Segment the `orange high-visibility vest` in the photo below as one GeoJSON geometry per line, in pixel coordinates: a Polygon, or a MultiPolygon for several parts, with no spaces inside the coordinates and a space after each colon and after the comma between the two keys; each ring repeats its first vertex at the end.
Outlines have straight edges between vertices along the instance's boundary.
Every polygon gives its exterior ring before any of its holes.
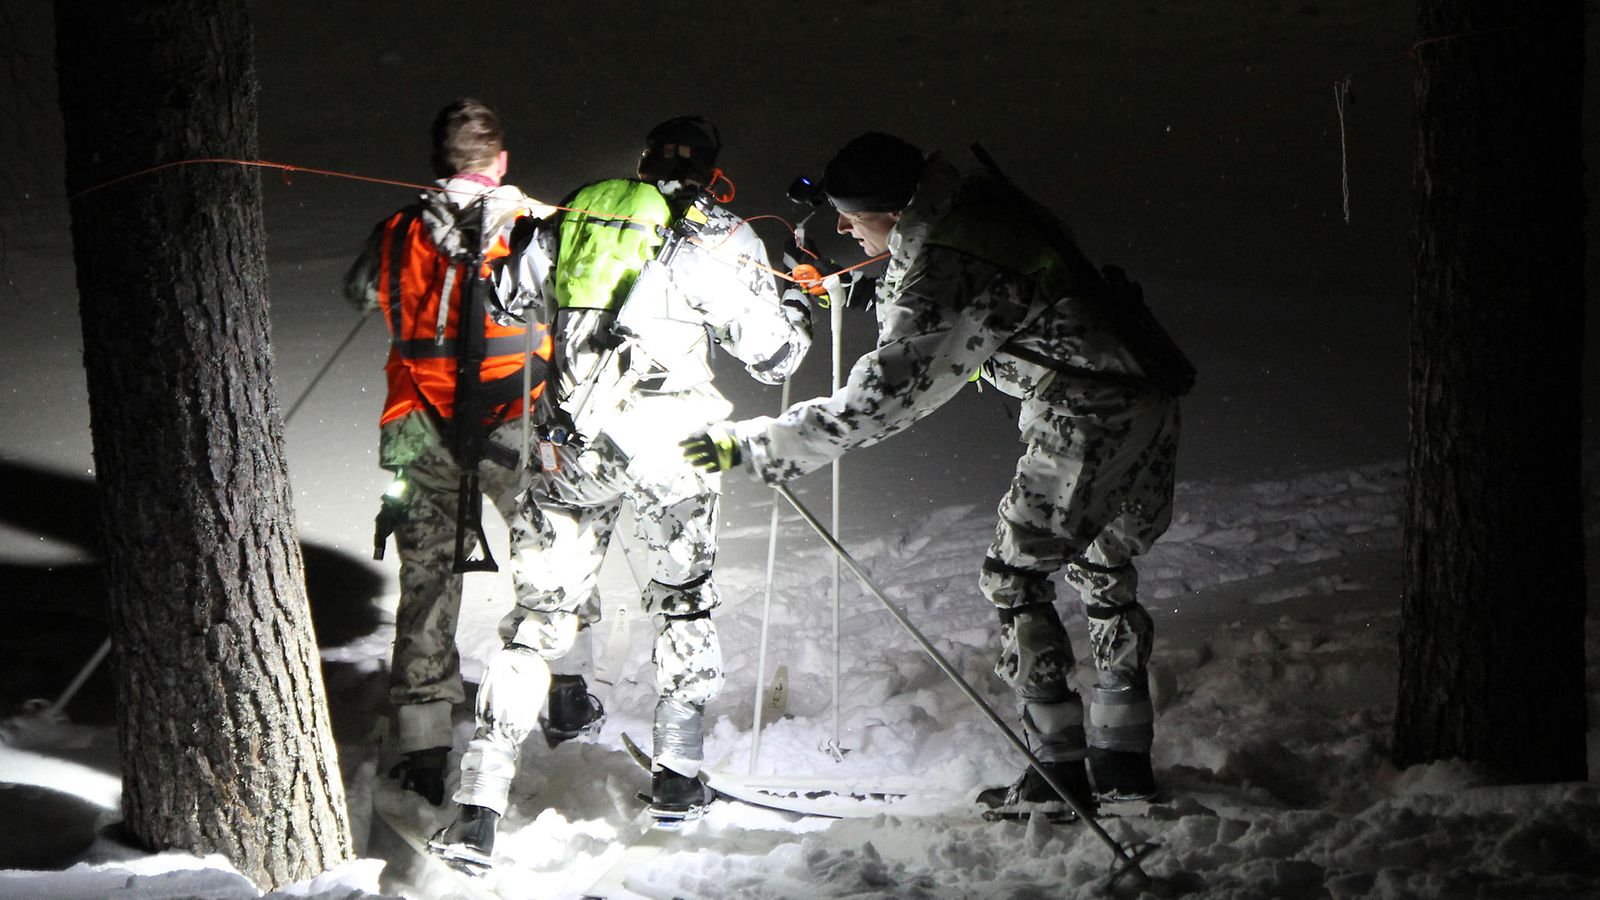
{"type": "MultiPolygon", "coordinates": [[[[440,251],[413,207],[398,212],[385,221],[377,295],[393,341],[386,367],[388,390],[380,426],[416,410],[429,410],[445,420],[453,418],[458,364],[458,323],[466,297],[470,262],[452,259],[440,251]]],[[[544,374],[536,369],[531,392],[523,398],[522,373],[527,345],[526,327],[498,325],[486,312],[479,312],[485,319],[486,352],[480,367],[480,379],[489,407],[485,425],[522,415],[523,404],[537,399],[544,389],[544,374]]],[[[533,338],[534,355],[547,363],[552,354],[552,340],[545,325],[538,324],[533,338]]],[[[489,275],[489,262],[510,255],[506,239],[499,236],[485,253],[484,278],[489,275]]]]}

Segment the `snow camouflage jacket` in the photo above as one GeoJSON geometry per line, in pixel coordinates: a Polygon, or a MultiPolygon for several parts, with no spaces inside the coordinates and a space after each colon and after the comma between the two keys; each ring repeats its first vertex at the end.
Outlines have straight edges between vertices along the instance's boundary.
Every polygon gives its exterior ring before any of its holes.
{"type": "MultiPolygon", "coordinates": [[[[657,446],[664,430],[682,438],[728,415],[732,406],[711,383],[710,345],[720,345],[743,363],[751,376],[769,385],[783,382],[796,370],[811,343],[809,312],[782,305],[763,242],[741,218],[716,206],[696,238],[682,246],[669,266],[648,262],[631,295],[614,317],[602,310],[566,309],[553,313],[557,382],[555,396],[586,441],[604,433],[628,457],[632,447],[657,446]],[[675,398],[672,421],[627,414],[640,396],[675,398]]],[[[516,240],[512,256],[495,276],[495,288],[502,316],[522,316],[527,309],[549,310],[560,240],[559,219],[539,222],[528,237],[516,240]]]]}
{"type": "MultiPolygon", "coordinates": [[[[463,212],[485,194],[489,202],[490,258],[507,253],[506,237],[512,222],[520,216],[548,212],[511,185],[488,186],[473,178],[458,176],[437,181],[437,189],[422,193],[417,203],[379,222],[345,279],[344,291],[348,300],[364,312],[383,309],[393,338],[387,366],[388,395],[380,422],[380,465],[391,469],[405,465],[441,439],[438,424],[428,412],[429,405],[448,418],[454,391],[454,359],[433,350],[419,355],[401,352],[418,334],[438,332],[442,341],[453,341],[459,314],[452,306],[464,296],[457,266],[450,266],[447,260],[469,258],[474,251],[463,244],[463,223],[476,232],[477,222],[462,223],[463,212]],[[395,265],[414,266],[406,254],[416,248],[389,232],[412,216],[438,256],[429,253],[426,271],[407,270],[404,279],[395,265]]],[[[522,330],[501,325],[489,329],[494,347],[504,344],[505,352],[485,360],[484,378],[506,377],[521,370],[524,345],[522,330]]],[[[510,415],[520,412],[521,402],[514,403],[510,415]]]]}
{"type": "MultiPolygon", "coordinates": [[[[832,395],[796,404],[778,417],[758,417],[734,424],[748,469],[768,483],[781,483],[821,467],[851,449],[870,446],[910,426],[955,396],[977,374],[1009,396],[1046,403],[1059,416],[1091,419],[1126,410],[1131,402],[1165,402],[1154,389],[1141,386],[1142,370],[1096,308],[1075,293],[1063,266],[1026,274],[986,260],[981,250],[1037,240],[1025,214],[992,205],[997,193],[986,174],[963,175],[938,153],[930,157],[912,201],[887,240],[891,256],[875,297],[879,336],[876,349],[857,360],[842,387],[832,395]]],[[[1026,441],[1028,423],[1018,422],[1026,441]]]]}

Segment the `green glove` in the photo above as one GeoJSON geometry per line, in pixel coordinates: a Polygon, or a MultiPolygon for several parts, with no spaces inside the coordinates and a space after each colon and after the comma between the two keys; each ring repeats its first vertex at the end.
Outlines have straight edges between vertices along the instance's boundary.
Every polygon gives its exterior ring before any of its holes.
{"type": "Polygon", "coordinates": [[[738,439],[727,429],[720,426],[712,426],[705,431],[680,442],[685,458],[694,466],[709,472],[726,471],[738,465],[743,459],[738,439]]]}

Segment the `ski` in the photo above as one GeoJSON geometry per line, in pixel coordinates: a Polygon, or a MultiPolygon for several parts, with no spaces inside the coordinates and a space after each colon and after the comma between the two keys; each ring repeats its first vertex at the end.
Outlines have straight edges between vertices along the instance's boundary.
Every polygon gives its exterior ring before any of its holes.
{"type": "MultiPolygon", "coordinates": [[[[962,818],[962,811],[976,808],[980,819],[987,822],[1026,821],[1039,812],[1052,824],[1072,824],[1082,821],[1066,804],[1028,804],[1009,808],[994,802],[993,791],[1003,797],[1008,788],[1004,786],[967,794],[939,793],[917,790],[912,779],[897,779],[868,785],[864,780],[822,776],[743,775],[702,768],[699,776],[716,797],[794,815],[841,819],[887,815],[908,818],[962,818]]],[[[1161,803],[1149,800],[1100,800],[1096,817],[1135,818],[1149,815],[1161,803]]],[[[624,748],[643,771],[650,772],[651,758],[625,733],[621,737],[624,748]]],[[[648,803],[648,795],[640,794],[640,799],[648,803]]]]}
{"type": "Polygon", "coordinates": [[[584,900],[599,900],[623,894],[628,891],[626,876],[628,871],[648,864],[667,848],[667,839],[676,831],[657,828],[653,817],[648,810],[642,812],[620,831],[615,842],[623,847],[615,860],[577,895],[584,900]]]}
{"type": "MultiPolygon", "coordinates": [[[[918,790],[914,778],[897,779],[888,784],[830,777],[742,775],[703,767],[699,777],[716,796],[748,805],[797,815],[827,818],[869,818],[884,814],[908,817],[934,816],[970,804],[971,798],[953,794],[932,793],[918,790]]],[[[637,764],[649,772],[651,759],[624,733],[622,739],[624,747],[637,764]]]]}
{"type": "Polygon", "coordinates": [[[430,849],[428,838],[401,817],[374,802],[373,813],[389,830],[412,850],[431,871],[445,875],[455,887],[457,893],[473,900],[498,900],[499,894],[481,881],[481,876],[490,869],[487,863],[478,864],[464,860],[451,860],[430,849]]]}
{"type": "Polygon", "coordinates": [[[774,848],[770,833],[760,831],[748,832],[738,827],[723,828],[706,821],[691,822],[682,827],[662,827],[647,810],[639,813],[619,834],[615,841],[622,849],[600,875],[576,895],[583,900],[596,900],[600,898],[633,897],[667,900],[683,895],[674,891],[665,891],[648,883],[651,864],[660,857],[673,854],[712,850],[724,854],[763,855],[774,848]]]}
{"type": "MultiPolygon", "coordinates": [[[[701,781],[709,790],[705,805],[685,811],[660,809],[654,805],[654,798],[642,791],[636,795],[639,800],[646,804],[648,813],[655,818],[658,827],[665,830],[676,830],[682,827],[684,823],[694,821],[703,817],[706,810],[718,795],[705,778],[705,770],[702,770],[701,781]]],[[[624,732],[620,737],[625,750],[633,761],[648,774],[653,772],[653,762],[649,754],[643,750],[624,732]]]]}
{"type": "Polygon", "coordinates": [[[917,790],[910,785],[875,783],[840,778],[779,776],[758,776],[710,771],[703,773],[708,785],[721,794],[750,805],[802,815],[837,819],[870,818],[880,815],[918,817],[941,814],[964,804],[967,800],[959,795],[933,793],[917,790]]]}
{"type": "Polygon", "coordinates": [[[1030,804],[1028,808],[1019,807],[1007,808],[989,808],[981,810],[981,819],[986,822],[1028,822],[1036,815],[1042,815],[1047,823],[1053,825],[1067,825],[1076,824],[1082,820],[1073,810],[1053,804],[1030,804]]]}
{"type": "Polygon", "coordinates": [[[653,761],[649,754],[645,753],[631,738],[627,733],[623,732],[620,737],[625,750],[633,761],[643,769],[647,774],[652,771],[653,761]]]}
{"type": "MultiPolygon", "coordinates": [[[[1083,821],[1075,812],[1061,803],[1027,803],[1009,807],[999,804],[991,804],[984,799],[984,795],[998,789],[1002,796],[1007,788],[997,788],[980,792],[978,801],[983,819],[987,821],[1027,821],[1036,813],[1042,813],[1051,824],[1073,824],[1083,821]]],[[[1135,818],[1146,818],[1171,806],[1167,799],[1158,797],[1146,799],[1128,799],[1100,798],[1090,810],[1096,819],[1135,818]]]]}

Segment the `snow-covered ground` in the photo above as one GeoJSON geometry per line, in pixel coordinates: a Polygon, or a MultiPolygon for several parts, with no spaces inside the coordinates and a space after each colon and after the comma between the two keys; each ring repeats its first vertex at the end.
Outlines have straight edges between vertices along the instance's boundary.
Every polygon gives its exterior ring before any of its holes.
{"type": "MultiPolygon", "coordinates": [[[[1458,762],[1394,771],[1384,760],[1395,687],[1398,515],[1402,477],[1397,464],[1379,464],[1282,480],[1182,485],[1180,522],[1146,560],[1146,587],[1162,638],[1153,673],[1159,717],[1156,767],[1176,799],[1147,817],[1106,820],[1117,840],[1160,847],[1144,864],[1164,896],[1245,897],[1600,896],[1600,789],[1593,783],[1499,788],[1458,762]]],[[[619,748],[619,735],[648,732],[647,622],[635,621],[629,665],[606,699],[610,715],[601,734],[551,750],[531,740],[498,848],[510,860],[483,883],[505,897],[579,896],[600,880],[647,897],[1054,897],[1097,883],[1112,862],[1111,850],[1081,827],[982,822],[956,809],[932,818],[801,819],[727,803],[653,857],[618,869],[644,777],[619,748]]],[[[798,546],[804,525],[789,514],[781,524],[782,559],[775,581],[768,660],[789,672],[788,715],[766,726],[760,748],[759,771],[835,776],[863,786],[921,784],[957,792],[1010,779],[1018,757],[879,605],[847,582],[842,593],[841,762],[820,749],[832,738],[830,565],[821,547],[798,546]]],[[[853,551],[958,670],[1002,709],[1006,692],[990,672],[995,629],[969,582],[992,525],[982,507],[942,506],[914,526],[858,541],[853,551]]],[[[733,773],[749,765],[765,529],[730,528],[722,577],[727,595],[749,599],[721,613],[730,674],[706,750],[733,773]]],[[[353,814],[368,857],[389,859],[385,892],[437,898],[464,890],[451,876],[421,862],[370,813],[374,802],[426,833],[448,818],[374,775],[376,751],[347,733],[342,743],[353,814]]],[[[327,652],[331,689],[346,717],[372,717],[389,634],[384,628],[327,652]]],[[[116,783],[102,776],[94,789],[50,771],[57,754],[4,748],[0,761],[21,782],[47,784],[113,809],[116,783]]],[[[0,896],[88,897],[98,876],[83,871],[64,875],[0,874],[0,896]]],[[[500,603],[487,596],[469,604],[462,645],[488,649],[500,603]]],[[[159,875],[203,896],[252,896],[211,870],[173,873],[159,875]]],[[[43,730],[51,740],[77,735],[106,752],[109,733],[43,730]]],[[[158,875],[126,896],[159,896],[158,875]]],[[[338,884],[362,884],[359,868],[338,884]]]]}
{"type": "MultiPolygon", "coordinates": [[[[856,132],[879,127],[958,156],[980,139],[1020,182],[1063,213],[1093,256],[1128,267],[1201,368],[1201,385],[1186,404],[1176,524],[1141,565],[1145,599],[1156,620],[1157,773],[1176,799],[1147,816],[1107,819],[1107,832],[1128,845],[1152,844],[1150,897],[1600,897],[1600,741],[1591,730],[1589,783],[1501,787],[1459,762],[1396,771],[1385,762],[1395,692],[1403,458],[1411,69],[1400,57],[1415,37],[1409,5],[1380,0],[1115,4],[895,2],[758,6],[714,0],[675,20],[672,5],[599,0],[579,9],[492,4],[474,21],[408,2],[366,8],[285,0],[251,5],[258,32],[263,158],[398,179],[426,178],[426,126],[438,105],[468,92],[497,104],[511,128],[513,180],[549,200],[590,178],[627,172],[650,123],[694,111],[721,124],[741,214],[796,216],[782,189],[856,132]],[[1355,76],[1342,131],[1331,80],[1355,76]],[[1341,134],[1349,151],[1350,221],[1343,214],[1341,134]]],[[[644,777],[620,749],[619,735],[648,733],[648,623],[636,619],[606,636],[632,642],[605,697],[610,715],[601,734],[554,749],[529,742],[499,846],[508,861],[481,886],[511,897],[577,896],[595,884],[648,897],[1060,897],[1084,892],[1106,874],[1113,855],[1088,829],[943,816],[807,820],[725,803],[683,835],[625,855],[644,777]]],[[[300,174],[288,183],[265,175],[278,398],[286,412],[290,466],[337,737],[362,861],[293,892],[313,896],[447,896],[467,888],[419,859],[373,809],[431,831],[449,816],[395,790],[386,769],[384,680],[396,587],[393,561],[370,563],[371,516],[385,480],[374,459],[385,337],[336,297],[338,279],[373,220],[408,200],[404,191],[300,174]],[[352,330],[352,344],[312,381],[352,330]]],[[[0,594],[5,700],[57,695],[105,636],[88,530],[93,472],[61,169],[48,3],[20,0],[0,10],[6,85],[0,116],[0,297],[9,362],[0,391],[0,594]]],[[[781,518],[766,673],[788,672],[787,711],[762,732],[759,769],[962,792],[1013,778],[1022,763],[1001,737],[847,571],[841,581],[838,760],[820,748],[834,738],[832,567],[828,551],[787,508],[781,518]]],[[[997,627],[975,586],[996,503],[1020,448],[1005,401],[974,390],[904,435],[844,459],[841,539],[940,650],[993,704],[1008,700],[991,669],[997,627]]],[[[253,897],[260,893],[218,859],[142,855],[95,831],[117,818],[116,742],[103,671],[57,721],[0,709],[0,897],[253,897]]],[[[730,478],[719,567],[728,688],[712,706],[708,756],[733,773],[749,767],[771,493],[730,478]]],[[[510,597],[504,577],[473,576],[459,638],[475,679],[510,597]]],[[[722,381],[744,416],[776,409],[779,395],[729,370],[722,381]]],[[[620,553],[605,578],[608,612],[625,608],[634,588],[620,553]]],[[[1600,721],[1600,634],[1590,612],[1590,722],[1600,721]]],[[[817,394],[828,380],[825,334],[794,395],[817,394]]],[[[829,482],[819,473],[795,485],[801,501],[826,518],[829,482]]],[[[870,317],[846,313],[846,360],[871,343],[870,317]]],[[[1587,506],[1590,572],[1600,535],[1593,476],[1587,506]]],[[[1068,600],[1061,607],[1081,641],[1081,612],[1068,600]]],[[[765,219],[755,226],[776,245],[783,227],[765,219]]]]}

